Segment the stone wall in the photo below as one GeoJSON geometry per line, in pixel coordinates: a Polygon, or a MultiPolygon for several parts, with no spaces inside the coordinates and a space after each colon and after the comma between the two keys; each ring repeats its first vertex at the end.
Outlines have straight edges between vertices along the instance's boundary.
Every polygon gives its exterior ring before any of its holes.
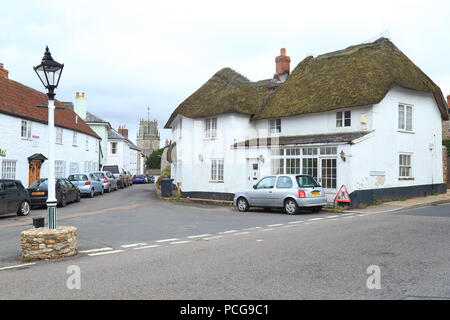
{"type": "Polygon", "coordinates": [[[72,256],[77,254],[77,229],[74,227],[65,227],[61,226],[54,230],[46,228],[39,228],[22,231],[20,235],[21,240],[22,258],[23,261],[30,261],[44,259],[55,259],[72,256]]]}
{"type": "Polygon", "coordinates": [[[442,135],[443,139],[447,139],[450,138],[450,121],[442,121],[442,135]]]}

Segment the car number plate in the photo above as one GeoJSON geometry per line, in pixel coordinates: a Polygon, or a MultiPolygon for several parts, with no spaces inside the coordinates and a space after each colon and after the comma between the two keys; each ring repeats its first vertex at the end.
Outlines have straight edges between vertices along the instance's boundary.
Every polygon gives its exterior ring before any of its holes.
{"type": "Polygon", "coordinates": [[[320,196],[321,194],[321,192],[319,191],[315,191],[311,192],[311,195],[316,196],[320,196]]]}
{"type": "Polygon", "coordinates": [[[45,192],[32,192],[32,195],[45,195],[45,192]]]}

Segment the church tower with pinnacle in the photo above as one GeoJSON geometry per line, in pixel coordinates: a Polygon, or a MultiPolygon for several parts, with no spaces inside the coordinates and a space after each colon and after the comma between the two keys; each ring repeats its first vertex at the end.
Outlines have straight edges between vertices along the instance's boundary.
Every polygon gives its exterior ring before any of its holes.
{"type": "Polygon", "coordinates": [[[140,122],[139,130],[137,134],[137,146],[142,150],[145,157],[150,156],[156,150],[160,149],[160,137],[158,129],[158,124],[157,120],[150,121],[150,108],[148,108],[148,116],[147,120],[141,119],[140,122]]]}

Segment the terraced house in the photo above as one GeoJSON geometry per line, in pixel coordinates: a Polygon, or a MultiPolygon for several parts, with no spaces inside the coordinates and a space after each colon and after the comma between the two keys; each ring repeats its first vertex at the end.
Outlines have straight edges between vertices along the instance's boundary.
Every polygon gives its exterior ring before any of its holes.
{"type": "MultiPolygon", "coordinates": [[[[48,102],[47,95],[8,78],[10,73],[0,64],[0,157],[0,178],[5,179],[12,179],[21,180],[25,187],[40,178],[46,178],[48,173],[48,129],[47,124],[48,112],[45,107],[48,102]]],[[[71,109],[61,102],[55,100],[55,174],[57,178],[66,177],[70,174],[82,171],[87,172],[92,169],[98,168],[99,158],[99,146],[101,138],[71,109]]]]}
{"type": "Polygon", "coordinates": [[[446,186],[443,182],[442,128],[441,121],[449,119],[447,104],[439,87],[388,39],[382,38],[374,42],[358,45],[342,50],[304,59],[290,73],[290,59],[283,48],[276,60],[276,73],[272,79],[253,82],[229,68],[222,69],[175,109],[164,128],[171,128],[173,136],[172,175],[176,182],[180,182],[184,196],[208,198],[231,199],[234,192],[251,187],[259,178],[273,174],[311,174],[326,188],[328,200],[332,201],[341,185],[345,185],[349,191],[353,206],[379,199],[421,195],[445,191],[446,186]]]}

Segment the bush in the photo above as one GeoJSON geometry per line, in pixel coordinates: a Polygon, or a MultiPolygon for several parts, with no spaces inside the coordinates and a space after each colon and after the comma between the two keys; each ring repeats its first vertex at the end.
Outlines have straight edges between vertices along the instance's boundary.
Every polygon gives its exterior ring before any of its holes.
{"type": "Polygon", "coordinates": [[[443,145],[447,147],[447,152],[449,157],[450,155],[450,138],[446,138],[448,139],[443,139],[443,145]]]}

